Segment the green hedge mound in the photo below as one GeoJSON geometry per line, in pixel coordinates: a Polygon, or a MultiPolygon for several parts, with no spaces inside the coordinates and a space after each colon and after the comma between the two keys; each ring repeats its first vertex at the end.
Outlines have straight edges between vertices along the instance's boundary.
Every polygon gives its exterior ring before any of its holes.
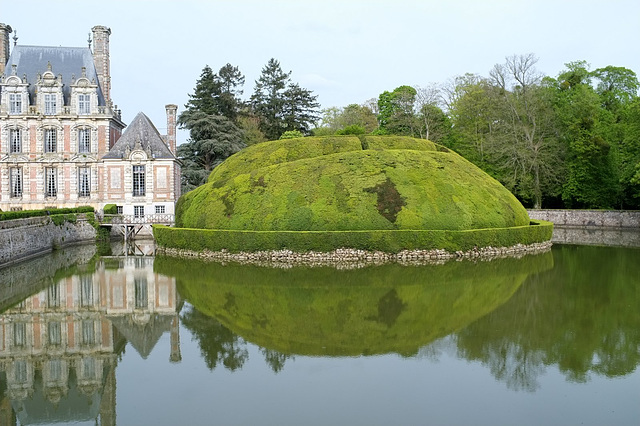
{"type": "MultiPolygon", "coordinates": [[[[176,205],[176,226],[182,228],[236,231],[225,243],[233,245],[248,238],[246,251],[255,246],[274,248],[289,244],[314,250],[344,247],[374,249],[381,247],[394,251],[409,249],[486,246],[488,242],[512,242],[517,234],[519,239],[512,244],[542,241],[530,236],[546,232],[535,230],[504,232],[513,228],[529,227],[529,218],[525,209],[515,197],[497,181],[457,154],[430,141],[398,136],[339,136],[300,138],[281,140],[254,145],[229,158],[213,171],[204,185],[182,196],[176,205]],[[442,231],[472,231],[482,231],[464,238],[478,238],[467,243],[442,231]],[[280,232],[277,237],[271,234],[244,236],[243,231],[260,232],[280,232]],[[435,231],[428,233],[420,232],[388,234],[373,232],[382,231],[435,231]],[[286,233],[293,231],[328,233],[293,236],[286,233]],[[352,231],[363,231],[369,234],[357,234],[352,231]],[[347,232],[341,235],[331,233],[337,231],[347,232]],[[502,235],[486,237],[497,233],[502,235]]],[[[212,234],[206,234],[209,241],[203,245],[212,248],[212,234]]]]}

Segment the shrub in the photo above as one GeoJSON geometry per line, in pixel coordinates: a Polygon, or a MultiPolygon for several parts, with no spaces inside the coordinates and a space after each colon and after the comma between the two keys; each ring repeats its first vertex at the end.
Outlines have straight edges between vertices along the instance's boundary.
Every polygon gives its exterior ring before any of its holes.
{"type": "Polygon", "coordinates": [[[117,214],[117,208],[116,204],[106,204],[103,209],[104,214],[114,215],[117,214]]]}
{"type": "Polygon", "coordinates": [[[161,225],[153,225],[153,233],[159,247],[191,250],[197,252],[208,251],[250,252],[289,249],[295,252],[317,251],[326,252],[341,248],[347,248],[397,253],[403,250],[419,250],[442,249],[452,252],[484,247],[510,247],[519,244],[532,244],[550,240],[553,228],[552,222],[532,220],[530,225],[507,228],[480,229],[459,231],[441,230],[376,230],[354,231],[249,231],[172,228],[161,225]]]}
{"type": "Polygon", "coordinates": [[[42,210],[26,210],[20,211],[0,212],[0,221],[7,220],[20,219],[34,217],[56,215],[60,215],[78,213],[94,213],[94,208],[90,206],[82,206],[75,208],[44,209],[42,210]]]}

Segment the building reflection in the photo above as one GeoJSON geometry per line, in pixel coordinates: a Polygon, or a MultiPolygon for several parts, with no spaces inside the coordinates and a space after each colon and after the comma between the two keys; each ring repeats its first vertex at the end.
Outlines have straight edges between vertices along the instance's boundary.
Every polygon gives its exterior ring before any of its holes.
{"type": "Polygon", "coordinates": [[[180,300],[176,292],[175,279],[154,273],[152,257],[113,257],[99,259],[94,271],[65,277],[38,293],[30,296],[0,315],[0,389],[3,393],[0,403],[0,424],[21,424],[93,421],[97,424],[115,425],[116,379],[115,371],[119,358],[128,342],[143,358],[147,358],[165,331],[171,333],[169,359],[175,363],[181,359],[178,333],[180,300]]]}

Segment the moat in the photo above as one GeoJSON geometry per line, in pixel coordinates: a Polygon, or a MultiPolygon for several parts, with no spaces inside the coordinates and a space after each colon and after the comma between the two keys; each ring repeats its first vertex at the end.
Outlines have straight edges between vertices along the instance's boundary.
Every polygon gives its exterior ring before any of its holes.
{"type": "Polygon", "coordinates": [[[111,247],[75,246],[0,270],[0,424],[207,425],[264,425],[573,424],[638,424],[640,377],[640,248],[557,244],[547,253],[487,261],[450,261],[440,265],[406,266],[391,264],[350,269],[293,267],[272,268],[150,256],[152,246],[124,249],[117,244],[111,247]]]}

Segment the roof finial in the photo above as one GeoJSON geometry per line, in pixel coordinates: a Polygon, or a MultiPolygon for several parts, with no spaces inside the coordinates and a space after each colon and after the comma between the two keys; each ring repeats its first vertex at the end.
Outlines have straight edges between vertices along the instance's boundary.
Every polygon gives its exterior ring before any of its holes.
{"type": "Polygon", "coordinates": [[[88,34],[88,39],[87,39],[89,50],[91,47],[92,42],[91,33],[88,34]]]}
{"type": "Polygon", "coordinates": [[[13,38],[14,42],[14,47],[16,46],[18,38],[17,33],[17,29],[16,31],[15,29],[13,38]]]}

